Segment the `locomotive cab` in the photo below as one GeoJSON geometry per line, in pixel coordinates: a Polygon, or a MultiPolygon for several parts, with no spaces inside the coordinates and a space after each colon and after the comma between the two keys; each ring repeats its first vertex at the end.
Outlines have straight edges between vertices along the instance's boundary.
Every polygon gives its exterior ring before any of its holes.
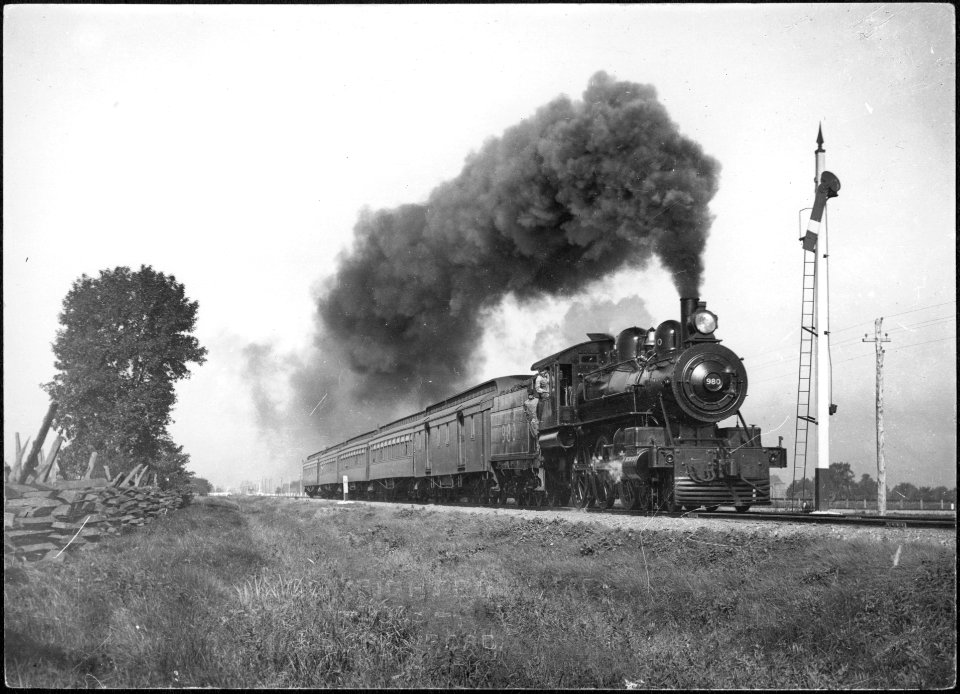
{"type": "MultiPolygon", "coordinates": [[[[612,335],[597,333],[590,333],[588,342],[581,343],[534,363],[531,367],[532,372],[547,368],[550,378],[550,394],[543,408],[540,424],[541,444],[544,444],[545,430],[560,428],[574,424],[577,420],[577,396],[583,374],[594,371],[609,359],[611,352],[615,354],[616,342],[612,335]]],[[[569,433],[561,432],[560,438],[565,441],[569,439],[569,433]]]]}

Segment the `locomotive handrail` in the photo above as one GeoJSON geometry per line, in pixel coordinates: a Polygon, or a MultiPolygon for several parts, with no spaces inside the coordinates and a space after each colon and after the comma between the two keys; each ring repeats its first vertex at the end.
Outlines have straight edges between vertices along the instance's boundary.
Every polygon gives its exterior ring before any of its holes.
{"type": "Polygon", "coordinates": [[[674,446],[675,444],[673,434],[670,425],[670,421],[666,411],[665,402],[664,404],[662,393],[658,394],[658,400],[660,404],[662,413],[664,418],[664,426],[667,436],[667,440],[670,446],[674,446]]]}
{"type": "MultiPolygon", "coordinates": [[[[604,422],[608,422],[617,420],[630,418],[641,415],[646,416],[651,416],[655,413],[649,410],[645,411],[635,411],[621,412],[611,416],[610,415],[591,419],[584,419],[578,420],[577,425],[580,426],[604,422]]],[[[551,431],[559,429],[572,427],[572,424],[557,424],[559,425],[548,427],[543,427],[540,432],[551,431]]]]}
{"type": "MultiPolygon", "coordinates": [[[[759,437],[749,437],[749,431],[750,427],[748,427],[740,411],[738,410],[737,414],[739,425],[742,425],[743,432],[747,437],[747,441],[742,445],[737,448],[740,448],[750,445],[752,440],[755,440],[759,437]]],[[[761,442],[757,440],[753,447],[763,447],[761,442]]]]}

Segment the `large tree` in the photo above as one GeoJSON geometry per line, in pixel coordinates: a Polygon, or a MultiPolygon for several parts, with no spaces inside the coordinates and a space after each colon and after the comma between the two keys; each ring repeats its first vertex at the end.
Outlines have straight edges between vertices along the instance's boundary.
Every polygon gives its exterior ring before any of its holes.
{"type": "Polygon", "coordinates": [[[176,397],[174,383],[189,376],[188,363],[203,364],[207,351],[191,333],[196,325],[198,304],[189,300],[176,278],[143,265],[136,273],[125,267],[101,271],[99,277],[80,276],[66,296],[59,319],[62,326],[53,345],[58,373],[43,387],[59,405],[55,423],[69,441],[60,464],[68,474],[84,471],[90,453],[96,450],[114,474],[144,462],[159,472],[181,471],[189,458],[170,439],[167,431],[176,397]]]}
{"type": "Polygon", "coordinates": [[[855,474],[852,470],[850,464],[846,462],[835,462],[830,464],[829,468],[824,476],[821,491],[825,498],[833,500],[836,499],[847,499],[853,497],[856,486],[855,479],[855,474]]]}

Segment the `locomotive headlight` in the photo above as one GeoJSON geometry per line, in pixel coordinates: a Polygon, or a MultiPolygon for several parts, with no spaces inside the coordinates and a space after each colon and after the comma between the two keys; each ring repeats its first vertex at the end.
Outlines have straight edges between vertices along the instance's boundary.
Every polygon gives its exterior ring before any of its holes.
{"type": "Polygon", "coordinates": [[[696,330],[701,334],[708,335],[714,332],[717,328],[717,316],[708,310],[700,309],[693,314],[693,323],[696,330]]]}

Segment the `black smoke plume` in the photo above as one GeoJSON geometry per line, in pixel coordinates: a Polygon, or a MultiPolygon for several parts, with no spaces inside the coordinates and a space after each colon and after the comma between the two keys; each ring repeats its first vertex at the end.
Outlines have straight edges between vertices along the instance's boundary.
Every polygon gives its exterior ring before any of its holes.
{"type": "Polygon", "coordinates": [[[353,249],[345,255],[318,306],[323,334],[345,348],[349,368],[360,376],[362,392],[403,394],[425,382],[433,383],[420,394],[427,399],[443,396],[469,369],[469,359],[483,332],[482,310],[495,306],[508,292],[522,299],[548,295],[572,295],[589,283],[624,267],[644,267],[653,253],[672,274],[681,296],[697,296],[702,273],[701,256],[711,220],[706,206],[717,190],[718,163],[704,153],[698,144],[680,135],[650,86],[617,81],[602,72],[592,77],[580,103],[561,96],[469,157],[459,177],[434,189],[426,203],[363,214],[356,226],[353,249]]]}
{"type": "Polygon", "coordinates": [[[652,86],[616,81],[601,71],[591,78],[581,102],[560,96],[468,157],[460,176],[435,188],[426,202],[360,214],[352,249],[340,257],[338,270],[322,289],[318,307],[318,331],[312,359],[294,374],[297,405],[334,439],[386,421],[403,407],[418,406],[449,395],[474,375],[470,359],[484,332],[484,316],[511,292],[521,301],[546,296],[572,296],[596,280],[625,267],[644,268],[654,253],[671,273],[681,296],[698,296],[704,246],[711,220],[707,207],[717,188],[719,164],[677,131],[652,86]]]}

